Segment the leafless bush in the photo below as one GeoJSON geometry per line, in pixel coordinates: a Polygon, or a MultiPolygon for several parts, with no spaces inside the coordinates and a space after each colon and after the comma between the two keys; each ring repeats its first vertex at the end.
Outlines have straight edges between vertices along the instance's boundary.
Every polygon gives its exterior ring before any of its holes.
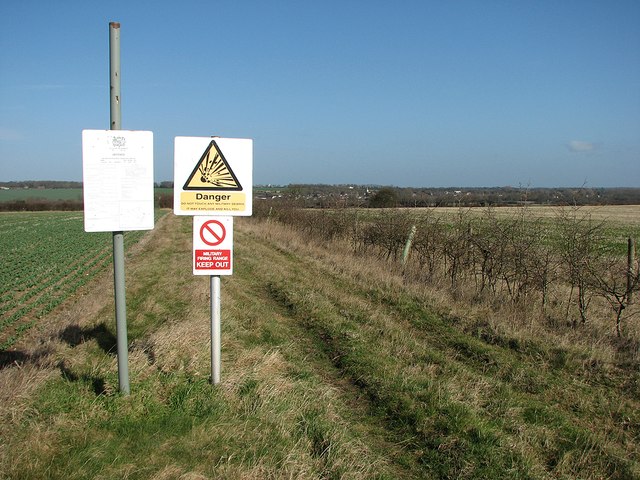
{"type": "Polygon", "coordinates": [[[616,335],[621,338],[621,326],[623,313],[630,304],[633,292],[638,289],[640,282],[640,265],[637,260],[631,265],[622,259],[609,257],[602,257],[598,263],[589,265],[589,283],[594,292],[606,300],[614,312],[616,335]]]}
{"type": "Polygon", "coordinates": [[[156,200],[157,202],[157,206],[160,208],[171,208],[173,207],[174,197],[173,199],[173,194],[162,193],[157,196],[156,200]]]}
{"type": "Polygon", "coordinates": [[[473,233],[473,224],[467,211],[460,210],[453,225],[450,229],[445,230],[444,241],[442,248],[445,260],[446,269],[450,282],[451,288],[455,295],[461,293],[459,289],[462,278],[470,272],[471,268],[474,264],[471,246],[472,246],[471,240],[473,233]]]}
{"type": "Polygon", "coordinates": [[[387,260],[392,258],[396,261],[399,257],[405,244],[412,222],[408,215],[397,211],[392,214],[380,214],[373,220],[360,227],[360,240],[357,242],[362,246],[363,252],[372,249],[378,256],[387,260]]]}
{"type": "MultiPolygon", "coordinates": [[[[565,276],[571,287],[567,304],[567,317],[574,293],[577,289],[577,297],[576,301],[581,322],[586,324],[588,308],[593,292],[590,288],[589,274],[593,270],[602,253],[599,248],[599,244],[602,238],[602,224],[593,222],[589,215],[581,214],[579,208],[565,209],[560,211],[558,218],[559,238],[558,247],[561,263],[565,276]]],[[[574,327],[578,325],[575,319],[571,322],[574,327]]]]}
{"type": "Polygon", "coordinates": [[[327,242],[337,239],[346,240],[354,253],[396,262],[400,261],[410,231],[416,226],[409,257],[412,272],[434,284],[444,283],[455,297],[465,296],[497,306],[507,301],[515,307],[530,312],[537,303],[541,315],[551,320],[569,317],[574,328],[587,322],[589,305],[596,296],[606,299],[615,313],[616,330],[620,336],[623,313],[634,290],[638,288],[638,269],[636,265],[633,289],[626,284],[627,273],[620,259],[606,257],[602,242],[603,232],[602,224],[594,222],[577,208],[559,210],[554,221],[532,217],[526,206],[508,218],[488,208],[480,218],[463,209],[452,219],[443,217],[431,210],[420,211],[420,216],[397,209],[375,213],[346,209],[305,209],[283,203],[260,209],[259,214],[289,224],[314,239],[327,242]],[[577,310],[576,315],[569,315],[573,307],[577,310]]]}
{"type": "Polygon", "coordinates": [[[441,262],[441,253],[444,242],[444,223],[440,218],[436,217],[429,211],[416,223],[416,234],[413,241],[412,248],[419,266],[420,270],[426,270],[426,277],[429,282],[433,280],[437,269],[441,262]]]}
{"type": "Polygon", "coordinates": [[[502,271],[504,266],[507,247],[506,242],[506,238],[502,233],[503,228],[491,209],[486,211],[485,218],[477,224],[470,237],[470,241],[474,251],[474,267],[476,274],[477,295],[483,295],[488,290],[491,296],[495,296],[499,281],[503,275],[502,271]]]}

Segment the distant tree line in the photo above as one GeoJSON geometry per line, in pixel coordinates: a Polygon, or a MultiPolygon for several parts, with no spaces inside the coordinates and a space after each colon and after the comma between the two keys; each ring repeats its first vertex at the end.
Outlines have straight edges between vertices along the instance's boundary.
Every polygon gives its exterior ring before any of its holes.
{"type": "MultiPolygon", "coordinates": [[[[640,188],[526,188],[522,187],[432,188],[420,188],[368,185],[289,184],[285,186],[254,186],[255,201],[288,202],[304,208],[368,207],[375,208],[418,207],[477,207],[526,205],[530,204],[559,206],[566,205],[580,206],[585,205],[631,205],[640,204],[640,188]]],[[[24,181],[20,182],[0,182],[0,189],[34,189],[33,198],[0,202],[0,211],[63,210],[82,210],[83,206],[81,200],[49,200],[38,198],[37,191],[45,189],[82,188],[82,182],[60,181],[24,181]]],[[[173,204],[173,192],[161,192],[156,195],[156,205],[161,208],[171,208],[173,204]]],[[[164,181],[153,184],[155,188],[173,189],[173,181],[164,181]]]]}
{"type": "MultiPolygon", "coordinates": [[[[8,182],[0,182],[0,188],[21,189],[81,189],[83,186],[82,182],[76,181],[12,181],[8,182]]],[[[154,188],[173,188],[173,181],[163,181],[154,183],[154,188]]]]}
{"type": "Polygon", "coordinates": [[[35,180],[31,181],[20,181],[0,182],[0,188],[21,189],[59,189],[82,188],[82,182],[74,181],[48,181],[35,180]]]}
{"type": "Polygon", "coordinates": [[[300,206],[310,208],[330,208],[349,206],[383,208],[406,207],[436,207],[507,206],[532,204],[543,205],[609,205],[640,204],[640,188],[526,188],[522,187],[430,188],[416,188],[385,186],[339,185],[308,185],[292,184],[284,187],[254,187],[254,193],[257,199],[294,201],[300,206]]]}

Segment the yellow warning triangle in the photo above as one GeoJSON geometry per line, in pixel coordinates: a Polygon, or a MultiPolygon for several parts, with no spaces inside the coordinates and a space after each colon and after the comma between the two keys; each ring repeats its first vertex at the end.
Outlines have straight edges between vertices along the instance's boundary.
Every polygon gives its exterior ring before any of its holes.
{"type": "Polygon", "coordinates": [[[213,190],[242,191],[241,185],[215,141],[213,139],[205,150],[205,151],[184,185],[183,190],[213,190]]]}

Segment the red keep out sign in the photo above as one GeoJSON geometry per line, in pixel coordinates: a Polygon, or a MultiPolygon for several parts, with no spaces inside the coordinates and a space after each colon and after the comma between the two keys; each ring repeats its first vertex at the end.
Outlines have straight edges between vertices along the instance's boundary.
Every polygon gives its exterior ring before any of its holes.
{"type": "Polygon", "coordinates": [[[195,252],[195,268],[198,270],[231,270],[231,250],[197,250],[195,252]]]}
{"type": "Polygon", "coordinates": [[[227,217],[221,216],[215,217],[193,216],[193,275],[233,275],[233,217],[227,217]]]}

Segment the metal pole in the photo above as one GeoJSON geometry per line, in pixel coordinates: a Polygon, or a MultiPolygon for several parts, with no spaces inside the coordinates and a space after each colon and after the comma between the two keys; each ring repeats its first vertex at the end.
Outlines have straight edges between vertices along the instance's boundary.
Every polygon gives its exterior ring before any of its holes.
{"type": "Polygon", "coordinates": [[[212,371],[211,381],[213,385],[220,383],[221,357],[221,331],[220,308],[220,276],[212,275],[210,278],[211,302],[211,373],[212,371]]]}
{"type": "Polygon", "coordinates": [[[109,41],[110,59],[110,130],[121,130],[121,95],[120,88],[121,84],[120,75],[120,23],[116,22],[109,23],[110,33],[109,41]]]}
{"type": "MultiPolygon", "coordinates": [[[[126,395],[130,394],[128,363],[128,353],[125,284],[124,263],[124,250],[123,231],[113,232],[114,291],[115,297],[117,346],[119,390],[126,395]]],[[[110,130],[121,130],[121,105],[120,82],[120,24],[112,21],[109,25],[110,77],[110,130]]]]}
{"type": "Polygon", "coordinates": [[[124,263],[124,255],[123,232],[113,232],[114,283],[116,318],[117,351],[118,373],[119,387],[121,392],[125,394],[130,394],[128,364],[128,350],[127,331],[126,308],[125,282],[124,263]]]}

